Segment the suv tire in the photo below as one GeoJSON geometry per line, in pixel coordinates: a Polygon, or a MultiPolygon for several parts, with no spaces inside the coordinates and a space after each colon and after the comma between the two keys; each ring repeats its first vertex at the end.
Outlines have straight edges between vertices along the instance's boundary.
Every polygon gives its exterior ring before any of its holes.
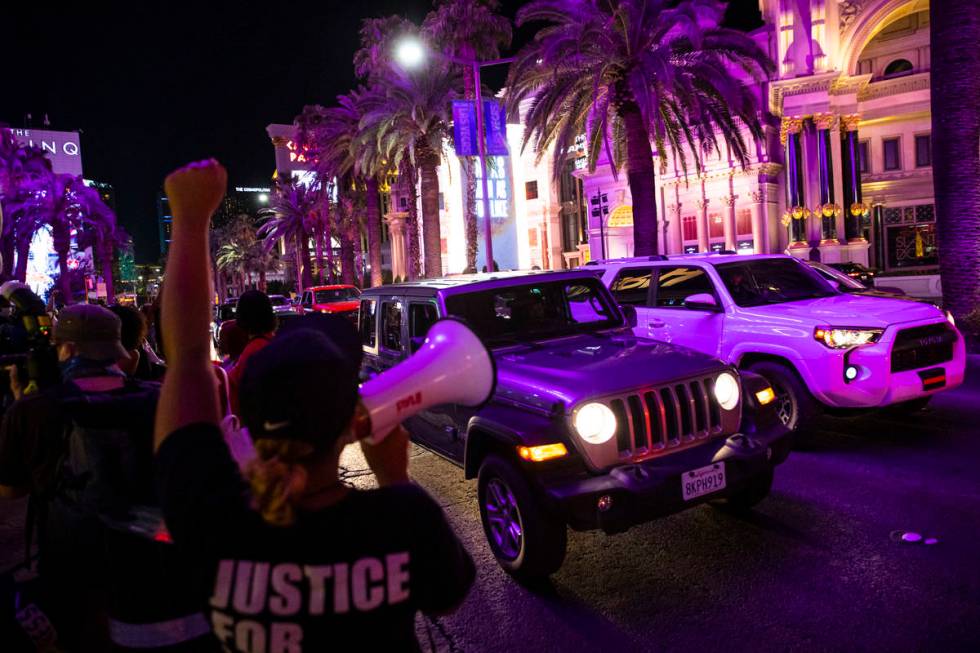
{"type": "Polygon", "coordinates": [[[805,387],[795,371],[782,364],[770,361],[761,361],[750,365],[746,369],[762,376],[771,384],[776,395],[776,408],[780,418],[791,431],[797,431],[819,413],[819,405],[805,387]]]}
{"type": "Polygon", "coordinates": [[[523,475],[515,466],[499,456],[489,455],[481,466],[478,478],[478,495],[481,517],[487,541],[493,554],[502,568],[520,581],[532,582],[548,576],[561,568],[566,552],[567,532],[565,523],[544,509],[536,499],[523,475]]]}
{"type": "Polygon", "coordinates": [[[773,480],[773,469],[770,467],[764,472],[752,478],[746,486],[725,498],[712,503],[718,509],[735,514],[745,514],[769,495],[773,480]]]}

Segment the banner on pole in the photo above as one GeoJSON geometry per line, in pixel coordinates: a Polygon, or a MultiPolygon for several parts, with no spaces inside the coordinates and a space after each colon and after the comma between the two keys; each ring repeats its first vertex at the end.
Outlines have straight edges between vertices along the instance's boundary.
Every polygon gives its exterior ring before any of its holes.
{"type": "Polygon", "coordinates": [[[508,156],[508,150],[506,136],[506,121],[504,108],[498,101],[484,99],[484,122],[486,126],[486,153],[490,156],[508,156]]]}
{"type": "MultiPolygon", "coordinates": [[[[456,100],[451,103],[454,127],[454,143],[457,156],[478,156],[476,107],[474,100],[456,100]]],[[[505,156],[509,155],[506,137],[506,118],[503,106],[495,100],[483,99],[484,119],[486,139],[486,152],[488,156],[505,156]]]]}
{"type": "Polygon", "coordinates": [[[478,152],[475,104],[470,100],[453,100],[452,105],[452,112],[454,127],[454,143],[457,156],[477,156],[478,152]]]}

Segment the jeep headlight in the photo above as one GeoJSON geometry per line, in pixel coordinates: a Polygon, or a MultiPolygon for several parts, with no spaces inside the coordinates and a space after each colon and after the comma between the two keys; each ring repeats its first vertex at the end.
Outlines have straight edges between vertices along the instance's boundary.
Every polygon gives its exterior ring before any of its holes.
{"type": "Polygon", "coordinates": [[[736,378],[728,372],[724,372],[715,379],[714,388],[714,395],[720,406],[725,410],[733,410],[738,404],[740,395],[739,384],[736,378]]]}
{"type": "Polygon", "coordinates": [[[853,327],[855,328],[819,327],[814,330],[814,338],[829,348],[848,348],[877,342],[883,333],[883,329],[853,327]]]}
{"type": "Polygon", "coordinates": [[[573,422],[576,431],[586,442],[598,445],[607,442],[616,433],[617,423],[616,416],[610,408],[604,404],[596,402],[591,402],[582,406],[576,411],[573,422]]]}

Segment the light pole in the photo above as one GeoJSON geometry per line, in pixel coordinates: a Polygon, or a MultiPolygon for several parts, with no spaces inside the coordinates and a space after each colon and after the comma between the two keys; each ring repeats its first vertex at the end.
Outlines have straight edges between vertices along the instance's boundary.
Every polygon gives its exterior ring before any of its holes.
{"type": "MultiPolygon", "coordinates": [[[[494,264],[492,240],[492,220],[488,190],[486,156],[486,134],[484,124],[482,89],[480,70],[482,67],[512,63],[516,57],[509,57],[483,61],[463,59],[443,53],[438,53],[439,56],[451,62],[471,69],[476,97],[475,102],[477,129],[477,141],[481,172],[482,201],[484,216],[486,265],[488,272],[494,272],[494,264]]],[[[424,59],[426,50],[418,40],[410,38],[400,40],[396,50],[396,58],[406,67],[410,68],[419,66],[424,59]]]]}

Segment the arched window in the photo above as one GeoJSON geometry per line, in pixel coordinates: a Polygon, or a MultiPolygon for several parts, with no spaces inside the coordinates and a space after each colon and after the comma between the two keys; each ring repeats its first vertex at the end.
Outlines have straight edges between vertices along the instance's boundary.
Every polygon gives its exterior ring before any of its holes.
{"type": "Polygon", "coordinates": [[[898,77],[910,74],[913,72],[913,66],[911,62],[905,59],[897,59],[888,64],[885,69],[883,74],[883,78],[889,78],[898,77]]]}

